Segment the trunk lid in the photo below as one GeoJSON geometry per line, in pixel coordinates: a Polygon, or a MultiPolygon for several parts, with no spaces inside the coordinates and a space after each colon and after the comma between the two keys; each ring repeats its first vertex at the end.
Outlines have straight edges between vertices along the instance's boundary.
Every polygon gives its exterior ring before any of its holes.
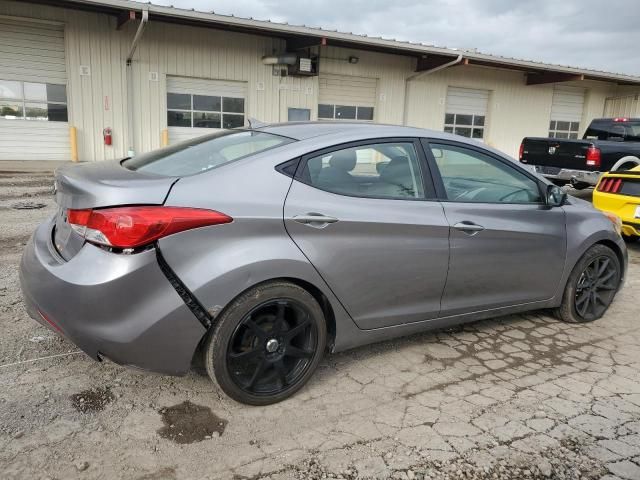
{"type": "Polygon", "coordinates": [[[587,150],[593,143],[583,140],[558,139],[552,138],[525,138],[523,141],[523,152],[521,162],[526,164],[544,167],[542,173],[557,174],[561,168],[577,170],[595,170],[586,164],[586,159],[587,150]]]}
{"type": "Polygon", "coordinates": [[[178,179],[174,177],[162,177],[152,174],[130,170],[122,166],[119,161],[102,161],[95,163],[65,166],[57,170],[55,176],[55,200],[59,208],[55,221],[55,229],[53,235],[53,242],[60,255],[68,261],[83,247],[84,239],[73,230],[67,220],[67,209],[89,209],[122,205],[159,205],[163,204],[172,186],[178,179]]]}

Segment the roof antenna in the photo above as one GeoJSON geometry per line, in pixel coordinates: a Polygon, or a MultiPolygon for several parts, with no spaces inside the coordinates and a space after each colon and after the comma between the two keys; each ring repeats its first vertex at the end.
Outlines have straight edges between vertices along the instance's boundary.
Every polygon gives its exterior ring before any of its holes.
{"type": "Polygon", "coordinates": [[[263,122],[260,121],[252,117],[248,117],[249,128],[251,129],[255,129],[264,127],[268,125],[267,123],[263,122]]]}

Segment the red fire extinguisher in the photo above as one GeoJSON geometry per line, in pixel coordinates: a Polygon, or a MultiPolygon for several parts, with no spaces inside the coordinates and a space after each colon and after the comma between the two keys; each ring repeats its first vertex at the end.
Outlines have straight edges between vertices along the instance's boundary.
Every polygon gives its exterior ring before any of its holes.
{"type": "Polygon", "coordinates": [[[112,129],[108,127],[103,129],[103,133],[104,143],[105,145],[110,146],[112,145],[112,129]]]}

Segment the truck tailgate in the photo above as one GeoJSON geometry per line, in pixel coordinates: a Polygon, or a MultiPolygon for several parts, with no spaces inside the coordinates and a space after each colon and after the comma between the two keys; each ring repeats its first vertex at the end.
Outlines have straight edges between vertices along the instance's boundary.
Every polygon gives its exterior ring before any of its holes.
{"type": "Polygon", "coordinates": [[[586,163],[586,153],[591,143],[583,140],[555,139],[550,138],[524,138],[521,163],[546,167],[551,167],[580,170],[592,170],[586,163]]]}

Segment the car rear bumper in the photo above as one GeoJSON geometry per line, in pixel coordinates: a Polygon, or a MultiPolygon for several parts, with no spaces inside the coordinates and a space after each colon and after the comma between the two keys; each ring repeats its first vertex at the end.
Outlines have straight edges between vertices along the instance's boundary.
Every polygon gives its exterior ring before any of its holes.
{"type": "Polygon", "coordinates": [[[102,355],[117,363],[168,374],[183,374],[189,370],[194,352],[205,331],[203,327],[173,288],[159,267],[154,249],[130,255],[114,254],[89,244],[85,245],[73,258],[66,262],[58,255],[51,241],[53,222],[49,220],[40,225],[26,246],[20,265],[20,279],[22,291],[29,314],[42,324],[57,330],[91,357],[98,361],[102,355]]]}
{"type": "Polygon", "coordinates": [[[640,221],[638,222],[627,221],[623,221],[622,228],[622,233],[627,236],[631,237],[636,236],[640,236],[640,221]]]}
{"type": "Polygon", "coordinates": [[[575,184],[576,183],[585,183],[594,186],[596,185],[601,175],[601,172],[595,172],[579,170],[540,166],[534,165],[533,167],[536,173],[540,174],[546,178],[553,181],[554,180],[564,181],[575,184]]]}

